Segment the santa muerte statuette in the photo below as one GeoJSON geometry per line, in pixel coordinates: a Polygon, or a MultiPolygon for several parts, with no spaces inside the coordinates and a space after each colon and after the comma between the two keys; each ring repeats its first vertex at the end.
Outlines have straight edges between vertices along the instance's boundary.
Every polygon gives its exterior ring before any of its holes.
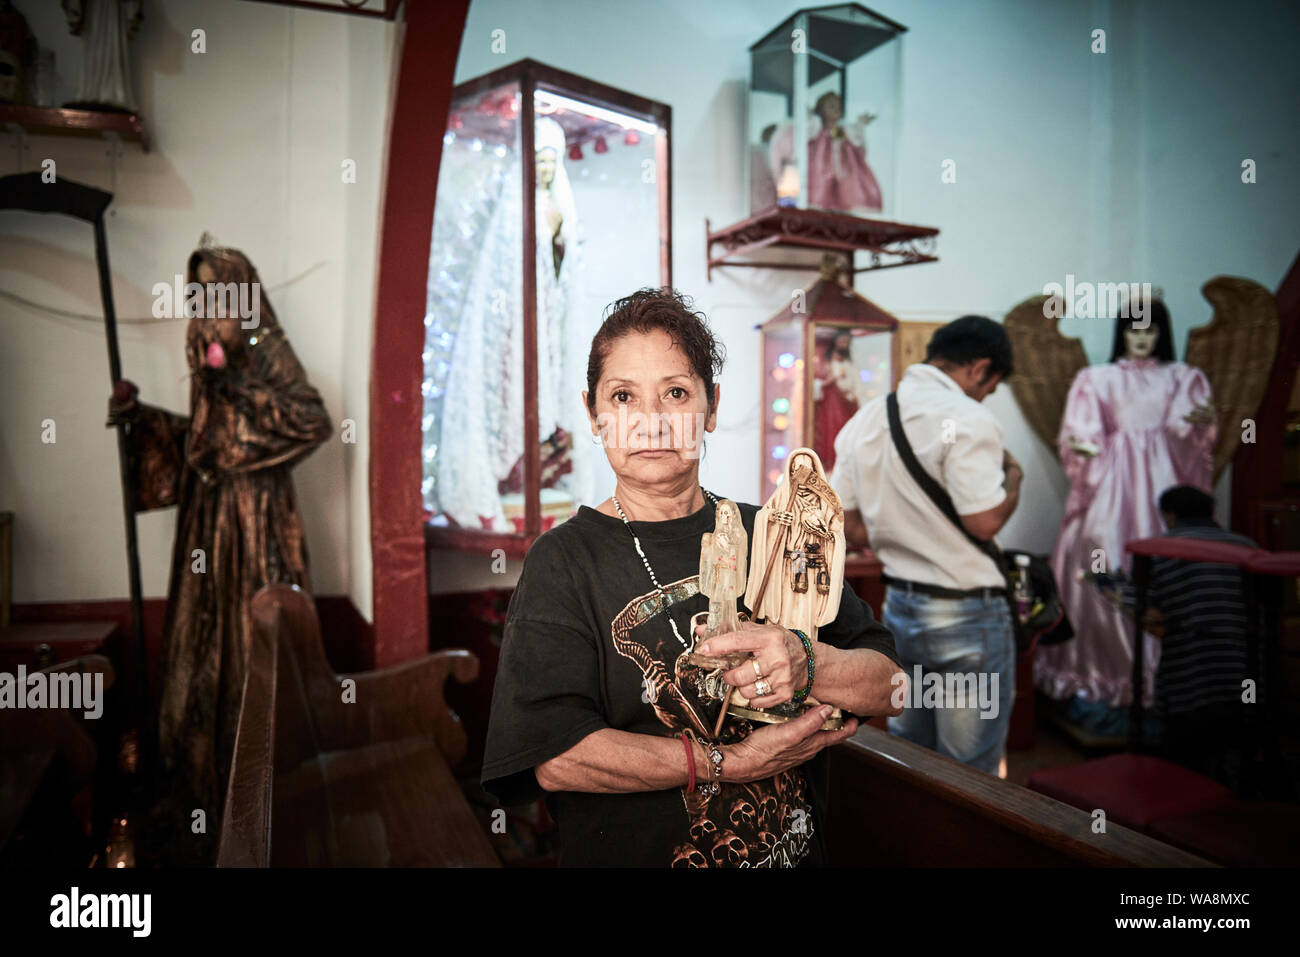
{"type": "MultiPolygon", "coordinates": [[[[747,574],[745,558],[748,544],[738,508],[728,499],[718,502],[715,531],[702,536],[700,590],[710,598],[710,609],[695,616],[705,616],[706,634],[696,642],[734,630],[746,616],[736,611],[735,602],[743,591],[745,602],[757,619],[802,631],[815,641],[818,627],[836,619],[843,581],[845,547],[842,504],[827,480],[818,457],[810,448],[800,448],[791,453],[786,462],[786,478],[755,517],[752,574],[747,574]]],[[[794,719],[820,703],[811,695],[798,705],[791,702],[769,708],[755,708],[738,690],[724,681],[723,675],[749,657],[747,652],[713,658],[692,652],[679,656],[677,674],[694,685],[702,702],[719,702],[714,731],[716,737],[728,715],[743,720],[777,723],[794,719]]],[[[841,727],[844,719],[837,707],[822,727],[828,731],[841,727]]]]}
{"type": "MultiPolygon", "coordinates": [[[[841,502],[828,482],[817,454],[807,447],[795,449],[787,458],[785,478],[755,517],[753,544],[754,568],[748,580],[745,601],[755,618],[793,630],[802,631],[815,642],[818,627],[831,622],[837,617],[842,589],[846,546],[843,530],[844,518],[841,502]]],[[[752,708],[738,691],[733,691],[727,710],[734,716],[771,723],[789,720],[820,704],[810,695],[800,706],[789,703],[766,709],[752,708]]],[[[823,727],[828,730],[840,727],[844,721],[837,707],[823,727]]]]}

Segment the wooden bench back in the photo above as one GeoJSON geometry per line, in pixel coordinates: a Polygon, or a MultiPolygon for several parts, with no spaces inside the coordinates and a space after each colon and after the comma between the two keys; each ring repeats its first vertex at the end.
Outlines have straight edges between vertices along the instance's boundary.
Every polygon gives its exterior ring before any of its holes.
{"type": "Polygon", "coordinates": [[[218,866],[316,866],[394,863],[496,865],[497,858],[449,769],[465,755],[466,737],[461,721],[446,705],[444,686],[448,676],[467,683],[478,675],[478,660],[466,650],[446,650],[388,668],[349,675],[335,674],[325,655],[314,601],[298,587],[278,584],[262,588],[252,601],[253,633],[218,849],[218,866]]]}
{"type": "Polygon", "coordinates": [[[322,770],[316,758],[324,750],[308,690],[323,681],[336,685],[323,652],[318,619],[310,595],[294,586],[280,585],[261,589],[252,602],[253,632],[218,849],[218,865],[266,867],[328,858],[328,849],[296,847],[296,834],[328,832],[330,809],[322,770]],[[306,826],[278,830],[272,841],[272,821],[289,819],[306,826]]]}
{"type": "Polygon", "coordinates": [[[830,750],[830,800],[827,841],[832,864],[843,866],[1021,867],[1034,866],[1205,867],[1211,863],[1109,821],[1103,834],[1094,833],[1090,814],[968,766],[874,727],[863,726],[852,739],[830,750]]]}
{"type": "Polygon", "coordinates": [[[218,866],[270,867],[270,861],[273,788],[272,783],[276,754],[275,741],[279,685],[280,645],[278,638],[278,615],[268,615],[272,610],[254,600],[253,612],[255,624],[246,665],[244,689],[218,844],[218,866]]]}

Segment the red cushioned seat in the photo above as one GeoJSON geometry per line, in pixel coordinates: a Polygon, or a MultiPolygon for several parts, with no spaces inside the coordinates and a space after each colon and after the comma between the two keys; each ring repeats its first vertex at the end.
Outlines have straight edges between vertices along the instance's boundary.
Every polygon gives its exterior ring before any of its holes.
{"type": "Polygon", "coordinates": [[[1131,554],[1149,557],[1159,557],[1189,561],[1227,564],[1243,568],[1263,554],[1259,549],[1232,543],[1189,538],[1158,537],[1130,540],[1125,544],[1125,550],[1131,554]]]}
{"type": "Polygon", "coordinates": [[[1235,801],[1207,809],[1154,821],[1149,829],[1152,836],[1219,864],[1238,867],[1283,867],[1300,865],[1300,806],[1276,802],[1258,801],[1235,801]]]}
{"type": "Polygon", "coordinates": [[[1036,771],[1029,778],[1027,787],[1091,813],[1100,807],[1109,820],[1137,830],[1148,831],[1153,821],[1196,812],[1233,801],[1235,797],[1230,790],[1215,780],[1164,760],[1144,755],[1118,754],[1070,766],[1036,771]]]}
{"type": "Polygon", "coordinates": [[[1300,577],[1300,552],[1291,551],[1274,553],[1262,552],[1253,557],[1246,565],[1246,569],[1252,573],[1288,577],[1300,577]]]}

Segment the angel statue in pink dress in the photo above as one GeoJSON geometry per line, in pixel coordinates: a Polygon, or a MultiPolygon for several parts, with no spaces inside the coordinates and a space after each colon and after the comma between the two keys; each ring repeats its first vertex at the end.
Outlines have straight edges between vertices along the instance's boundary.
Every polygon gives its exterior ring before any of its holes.
{"type": "MultiPolygon", "coordinates": [[[[1071,485],[1060,534],[1051,559],[1063,602],[1076,632],[1076,640],[1038,650],[1035,662],[1035,684],[1053,699],[1076,698],[1077,710],[1097,732],[1121,733],[1123,708],[1132,701],[1133,625],[1083,574],[1126,570],[1130,563],[1124,549],[1127,541],[1163,534],[1157,499],[1166,488],[1186,484],[1211,492],[1216,427],[1209,379],[1201,369],[1175,361],[1169,314],[1162,302],[1153,299],[1147,312],[1148,326],[1134,329],[1136,318],[1117,318],[1111,362],[1082,368],[1072,382],[1058,439],[1060,457],[1071,485]]],[[[1152,702],[1159,647],[1153,636],[1145,634],[1143,704],[1152,702]]]]}
{"type": "Polygon", "coordinates": [[[844,109],[840,95],[828,91],[818,99],[814,109],[821,121],[821,131],[808,142],[808,202],[810,206],[860,215],[883,210],[881,189],[865,157],[864,127],[876,117],[863,113],[857,121],[846,126],[842,124],[844,109]]]}

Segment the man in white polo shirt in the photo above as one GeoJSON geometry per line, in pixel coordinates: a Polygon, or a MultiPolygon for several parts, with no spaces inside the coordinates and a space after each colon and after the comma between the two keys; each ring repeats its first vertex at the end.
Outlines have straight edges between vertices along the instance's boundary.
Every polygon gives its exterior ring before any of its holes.
{"type": "MultiPolygon", "coordinates": [[[[891,437],[885,396],[865,404],[843,427],[835,441],[836,463],[830,480],[845,508],[845,532],[850,544],[869,544],[883,564],[887,588],[882,621],[890,630],[911,685],[902,715],[888,720],[891,732],[996,775],[1004,750],[1014,690],[1015,646],[1003,577],[994,561],[958,529],[910,474],[891,437]],[[915,687],[918,664],[925,679],[926,693],[915,687]]],[[[981,541],[991,540],[1017,507],[1023,472],[1003,446],[1001,425],[981,403],[1012,371],[1011,344],[1002,325],[984,317],[964,316],[937,330],[927,346],[926,361],[908,367],[898,386],[897,400],[903,431],[921,467],[948,493],[966,530],[981,541]]]]}

